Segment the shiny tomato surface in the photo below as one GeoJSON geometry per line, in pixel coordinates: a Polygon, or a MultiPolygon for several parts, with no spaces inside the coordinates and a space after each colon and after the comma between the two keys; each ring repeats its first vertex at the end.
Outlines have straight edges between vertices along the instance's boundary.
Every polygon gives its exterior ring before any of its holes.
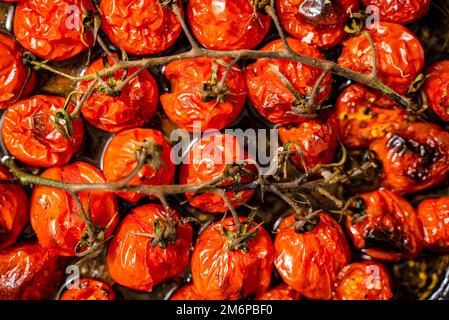
{"type": "Polygon", "coordinates": [[[424,84],[423,89],[428,99],[428,103],[430,107],[441,119],[445,121],[449,121],[449,60],[445,60],[436,63],[432,65],[426,70],[427,78],[424,84]]]}
{"type": "Polygon", "coordinates": [[[170,300],[204,300],[196,291],[196,290],[193,284],[189,284],[182,287],[175,292],[170,298],[170,300]]]}
{"type": "Polygon", "coordinates": [[[423,200],[419,205],[417,209],[418,218],[422,227],[424,239],[424,246],[428,249],[441,252],[449,252],[449,197],[444,197],[440,198],[423,200]]]}
{"type": "Polygon", "coordinates": [[[60,297],[60,300],[77,300],[81,301],[86,300],[116,300],[116,295],[109,285],[99,280],[94,279],[90,278],[80,278],[79,281],[79,288],[73,288],[65,290],[60,297]]]}
{"type": "Polygon", "coordinates": [[[406,24],[414,21],[424,16],[427,12],[431,4],[431,0],[362,0],[362,2],[366,7],[371,6],[376,6],[380,15],[380,20],[383,21],[396,22],[394,23],[406,24]]]}
{"type": "Polygon", "coordinates": [[[270,289],[259,295],[254,299],[256,300],[299,300],[301,295],[287,285],[285,284],[281,284],[277,286],[270,289]]]}

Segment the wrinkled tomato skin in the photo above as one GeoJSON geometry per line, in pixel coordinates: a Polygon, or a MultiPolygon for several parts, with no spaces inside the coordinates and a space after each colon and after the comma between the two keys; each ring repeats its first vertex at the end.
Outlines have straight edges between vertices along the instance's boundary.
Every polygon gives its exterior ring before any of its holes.
{"type": "MultiPolygon", "coordinates": [[[[243,74],[240,69],[236,70],[233,68],[226,78],[226,82],[229,92],[226,96],[226,102],[218,102],[216,98],[208,102],[202,101],[202,86],[208,82],[211,77],[214,59],[208,58],[196,58],[186,60],[176,61],[167,65],[164,73],[170,83],[171,88],[171,92],[161,95],[161,103],[167,116],[176,124],[182,128],[191,132],[196,131],[205,131],[211,129],[215,129],[220,130],[227,127],[238,118],[246,101],[247,89],[243,74]],[[199,124],[202,128],[197,128],[199,124]]],[[[218,64],[218,79],[221,79],[227,67],[218,64]]],[[[229,63],[229,59],[224,60],[229,63]]]]}
{"type": "Polygon", "coordinates": [[[378,8],[380,16],[380,20],[402,24],[407,24],[414,21],[419,19],[425,15],[430,7],[431,0],[362,0],[363,5],[367,7],[370,6],[375,6],[378,8]]]}
{"type": "Polygon", "coordinates": [[[269,289],[255,298],[255,300],[278,300],[276,301],[283,300],[300,300],[300,294],[295,291],[287,285],[285,284],[281,284],[273,288],[269,289]]]}
{"type": "MultiPolygon", "coordinates": [[[[70,194],[62,190],[43,186],[36,186],[31,194],[30,217],[31,224],[37,236],[41,246],[50,250],[59,255],[76,256],[76,248],[86,233],[86,227],[77,204],[70,194]]],[[[103,228],[109,227],[105,231],[105,239],[111,235],[118,221],[118,207],[116,199],[113,193],[101,191],[92,191],[90,192],[80,192],[79,197],[85,211],[90,213],[91,220],[96,226],[103,228]]],[[[54,167],[46,170],[41,177],[69,183],[105,183],[105,178],[100,170],[87,163],[78,162],[60,167],[54,167]]]]}
{"type": "Polygon", "coordinates": [[[256,12],[251,0],[236,1],[234,0],[225,0],[218,2],[211,0],[188,0],[187,14],[190,25],[197,40],[204,46],[209,49],[218,50],[228,50],[251,49],[257,46],[264,38],[270,30],[271,20],[269,16],[256,12]]]}
{"type": "MultiPolygon", "coordinates": [[[[170,9],[166,8],[159,4],[159,0],[147,0],[130,2],[129,0],[102,0],[100,4],[100,10],[102,17],[102,29],[115,46],[124,50],[129,54],[140,55],[147,55],[159,53],[168,49],[173,45],[181,33],[182,29],[180,24],[176,16],[170,9]]],[[[178,4],[183,14],[183,6],[179,0],[178,4]]]]}
{"type": "MultiPolygon", "coordinates": [[[[322,70],[300,63],[287,60],[258,59],[256,62],[248,66],[245,70],[245,76],[249,94],[248,96],[250,101],[259,114],[272,123],[283,124],[306,121],[308,119],[294,113],[292,105],[296,100],[294,95],[282,82],[271,66],[277,67],[279,70],[289,81],[299,93],[306,96],[310,94],[316,82],[322,73],[322,70]]],[[[292,50],[296,52],[313,58],[322,59],[322,55],[315,47],[305,44],[298,40],[289,38],[288,42],[292,50]]],[[[329,95],[332,88],[332,80],[330,75],[327,75],[321,83],[323,90],[317,95],[316,102],[319,103],[325,100],[329,95]]],[[[279,51],[283,50],[283,44],[281,40],[275,40],[264,47],[261,51],[279,51]]]]}
{"type": "Polygon", "coordinates": [[[80,278],[79,281],[79,288],[68,289],[63,292],[59,300],[76,300],[80,301],[89,300],[105,300],[107,301],[116,300],[116,296],[115,292],[111,289],[109,285],[99,280],[94,279],[90,278],[80,278]]]}
{"type": "MultiPolygon", "coordinates": [[[[109,272],[113,279],[120,284],[134,290],[138,290],[150,292],[154,286],[182,273],[187,268],[189,261],[189,253],[192,243],[192,227],[188,224],[182,224],[175,228],[178,235],[177,239],[172,243],[167,244],[166,248],[162,248],[158,245],[154,247],[151,244],[153,239],[148,235],[155,234],[154,227],[156,219],[167,219],[168,216],[165,210],[161,205],[153,204],[147,204],[133,209],[122,221],[108,249],[106,260],[109,272]]],[[[171,211],[176,224],[181,217],[178,212],[171,211]]]]}
{"type": "MultiPolygon", "coordinates": [[[[398,24],[384,22],[380,22],[378,26],[367,30],[370,34],[375,46],[378,65],[378,76],[387,86],[401,94],[405,94],[408,88],[415,78],[419,73],[424,65],[424,53],[422,45],[416,37],[410,30],[403,26],[398,24]]],[[[362,34],[346,40],[343,44],[343,49],[338,61],[340,65],[358,72],[369,74],[373,68],[373,59],[372,48],[369,40],[366,35],[362,34]]]]}
{"type": "Polygon", "coordinates": [[[354,149],[368,148],[371,142],[376,139],[383,138],[389,132],[404,129],[408,124],[408,115],[406,111],[387,98],[375,93],[360,85],[354,84],[345,89],[338,98],[335,107],[334,117],[336,120],[340,140],[346,147],[354,149]]]}
{"type": "MultiPolygon", "coordinates": [[[[82,121],[79,117],[72,122],[73,130],[72,136],[68,138],[64,137],[55,127],[51,120],[54,115],[56,110],[64,108],[65,99],[60,97],[43,95],[37,95],[19,101],[9,107],[3,119],[2,134],[4,143],[9,152],[16,158],[22,162],[29,165],[39,167],[49,167],[67,164],[70,160],[79,150],[82,144],[84,137],[84,126],[82,121]]],[[[73,111],[73,104],[69,104],[68,112],[73,111]]]]}
{"type": "Polygon", "coordinates": [[[363,261],[365,262],[353,263],[344,267],[340,272],[337,278],[337,282],[335,287],[334,300],[389,300],[393,297],[391,279],[387,269],[382,264],[372,261],[363,261]]]}
{"type": "Polygon", "coordinates": [[[316,227],[311,231],[301,234],[296,232],[292,226],[296,221],[293,215],[287,217],[283,219],[279,227],[279,231],[276,236],[274,244],[276,253],[275,260],[275,266],[285,283],[302,295],[310,299],[318,299],[323,300],[332,298],[332,290],[339,271],[349,263],[351,254],[349,246],[342,230],[335,220],[324,213],[319,213],[320,221],[316,227]]]}
{"type": "Polygon", "coordinates": [[[291,159],[297,167],[302,170],[307,169],[312,169],[321,164],[329,164],[334,158],[338,142],[338,138],[333,121],[325,123],[315,120],[311,120],[303,123],[287,126],[279,127],[279,136],[283,144],[290,143],[294,144],[289,149],[296,151],[291,159]],[[298,148],[302,151],[304,162],[307,168],[304,168],[298,148]]]}
{"type": "MultiPolygon", "coordinates": [[[[99,129],[109,132],[114,133],[129,129],[141,127],[156,113],[158,104],[158,89],[156,81],[149,71],[145,70],[126,85],[118,96],[113,96],[100,92],[95,92],[87,98],[82,107],[82,112],[85,119],[94,126],[99,129]]],[[[105,68],[102,58],[90,65],[85,75],[97,73],[105,68]]],[[[93,80],[81,82],[79,88],[81,92],[86,92],[93,80]]],[[[113,79],[120,81],[125,72],[121,70],[114,73],[113,79]]],[[[130,76],[136,72],[138,68],[131,68],[127,70],[128,76],[130,76]]],[[[108,62],[111,67],[115,64],[110,57],[108,62]]],[[[107,76],[102,79],[107,82],[107,76]]]]}
{"type": "Polygon", "coordinates": [[[36,242],[30,243],[22,243],[0,252],[0,277],[3,281],[0,281],[0,300],[43,300],[50,299],[57,288],[58,283],[62,277],[65,263],[64,259],[53,254],[49,251],[43,248],[36,242]]]}
{"type": "Polygon", "coordinates": [[[428,103],[430,107],[441,119],[445,121],[449,121],[449,60],[445,60],[436,63],[430,66],[426,71],[426,73],[428,76],[423,86],[423,90],[428,98],[428,103]]]}
{"type": "MultiPolygon", "coordinates": [[[[8,184],[2,183],[0,186],[0,251],[14,244],[17,238],[22,230],[28,222],[29,218],[29,203],[26,191],[23,186],[16,184],[8,184]]],[[[12,177],[5,167],[0,166],[0,181],[12,180],[12,177]]]]}
{"type": "Polygon", "coordinates": [[[304,42],[324,49],[332,47],[340,43],[344,38],[346,34],[344,30],[345,24],[351,13],[358,11],[359,7],[357,0],[339,0],[331,2],[335,7],[333,14],[334,19],[330,22],[326,23],[313,23],[307,20],[307,17],[302,15],[298,8],[303,4],[304,0],[276,0],[278,15],[282,25],[287,32],[292,36],[304,42]]]}
{"type": "MultiPolygon", "coordinates": [[[[209,300],[233,300],[242,299],[253,294],[259,294],[265,291],[269,287],[271,273],[273,266],[274,250],[271,238],[264,228],[260,227],[257,232],[256,236],[247,243],[249,251],[245,253],[241,250],[237,249],[232,252],[229,248],[229,242],[222,229],[222,222],[225,229],[234,233],[235,229],[234,221],[232,217],[228,217],[223,222],[219,221],[209,226],[200,234],[195,246],[191,261],[191,268],[194,286],[198,294],[209,300]]],[[[239,221],[244,222],[246,219],[241,217],[239,221]]],[[[248,231],[253,229],[249,226],[248,231]]]]}
{"type": "MultiPolygon", "coordinates": [[[[161,157],[162,163],[162,167],[157,170],[149,165],[145,165],[128,183],[132,185],[140,184],[153,185],[167,185],[173,182],[175,174],[175,166],[170,158],[171,148],[169,144],[165,141],[161,132],[155,130],[138,128],[124,131],[114,136],[106,147],[103,157],[103,168],[104,174],[108,182],[116,182],[127,177],[134,170],[138,163],[138,159],[135,153],[141,149],[141,144],[145,139],[150,138],[162,147],[161,157]]],[[[126,200],[134,203],[145,196],[141,194],[130,192],[117,192],[117,195],[126,200]]]]}
{"type": "Polygon", "coordinates": [[[83,51],[87,50],[86,44],[93,45],[93,35],[88,29],[84,35],[84,41],[82,41],[82,24],[81,20],[86,12],[95,10],[90,0],[28,0],[19,2],[15,9],[14,22],[14,34],[21,45],[30,52],[43,59],[59,61],[68,59],[75,56],[83,51]]]}
{"type": "Polygon", "coordinates": [[[422,249],[423,243],[423,238],[420,225],[414,208],[402,197],[386,189],[382,188],[373,192],[363,194],[359,196],[364,202],[366,216],[355,224],[353,217],[349,216],[346,220],[346,228],[351,239],[355,247],[375,259],[383,261],[397,261],[404,258],[412,259],[419,255],[422,249]]]}
{"type": "MultiPolygon", "coordinates": [[[[216,133],[211,135],[207,135],[193,145],[186,157],[179,174],[179,182],[182,184],[198,184],[205,183],[219,177],[225,173],[229,165],[248,159],[253,159],[243,149],[239,141],[235,136],[220,133],[216,133]]],[[[229,209],[221,196],[215,193],[205,193],[197,195],[186,193],[187,198],[193,197],[189,201],[190,205],[203,211],[213,214],[217,214],[225,212],[229,209]]],[[[237,193],[233,191],[226,191],[226,195],[234,208],[238,207],[249,200],[254,194],[254,190],[243,190],[237,193]]],[[[246,175],[240,175],[239,184],[245,184],[252,180],[250,176],[246,175]]],[[[256,172],[253,165],[248,164],[244,166],[248,171],[256,172]]],[[[221,185],[231,185],[234,179],[230,178],[221,183],[221,185]]]]}
{"type": "Polygon", "coordinates": [[[422,226],[425,248],[439,252],[449,252],[449,197],[441,197],[443,198],[431,199],[424,199],[419,205],[417,209],[418,218],[422,226]]]}
{"type": "Polygon", "coordinates": [[[191,300],[204,300],[196,291],[195,287],[193,284],[189,284],[182,287],[175,292],[170,298],[170,300],[186,300],[184,301],[191,300]]]}
{"type": "Polygon", "coordinates": [[[370,146],[370,149],[375,152],[382,162],[383,173],[382,176],[382,185],[388,188],[392,191],[402,194],[412,193],[429,188],[438,184],[446,178],[449,172],[449,133],[440,127],[430,123],[413,123],[403,130],[389,133],[384,138],[373,141],[370,146]]]}

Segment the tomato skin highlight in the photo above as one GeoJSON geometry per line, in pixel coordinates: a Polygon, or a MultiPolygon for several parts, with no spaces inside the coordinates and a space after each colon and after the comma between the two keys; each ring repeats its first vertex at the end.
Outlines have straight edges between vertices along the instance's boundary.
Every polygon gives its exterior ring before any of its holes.
{"type": "Polygon", "coordinates": [[[423,86],[423,90],[427,97],[430,108],[444,121],[449,121],[449,60],[445,60],[436,63],[432,65],[426,69],[427,78],[423,86]]]}
{"type": "Polygon", "coordinates": [[[295,291],[287,285],[283,283],[279,285],[270,289],[259,295],[254,299],[257,300],[277,300],[275,301],[284,300],[300,300],[300,294],[295,291]]]}
{"type": "Polygon", "coordinates": [[[196,291],[196,290],[193,284],[188,284],[178,289],[170,298],[170,300],[204,300],[196,291]]]}
{"type": "Polygon", "coordinates": [[[90,278],[80,278],[79,281],[79,288],[68,289],[63,292],[59,300],[76,300],[80,301],[89,300],[106,300],[110,301],[112,300],[116,300],[116,296],[115,292],[111,289],[109,285],[99,280],[94,279],[90,278]]]}
{"type": "Polygon", "coordinates": [[[424,240],[424,247],[430,250],[438,252],[449,252],[449,228],[448,224],[449,220],[449,197],[440,197],[442,198],[430,199],[426,199],[421,202],[420,203],[417,209],[417,215],[422,227],[424,240]]]}
{"type": "Polygon", "coordinates": [[[426,14],[430,7],[431,0],[362,0],[362,2],[365,7],[372,6],[376,6],[379,11],[381,21],[393,22],[401,24],[407,24],[421,18],[426,14]]]}

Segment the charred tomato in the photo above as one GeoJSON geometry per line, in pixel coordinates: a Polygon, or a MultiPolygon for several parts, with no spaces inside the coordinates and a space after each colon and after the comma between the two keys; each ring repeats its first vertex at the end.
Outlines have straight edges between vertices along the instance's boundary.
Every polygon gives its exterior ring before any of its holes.
{"type": "Polygon", "coordinates": [[[406,24],[414,21],[424,16],[427,12],[430,6],[431,0],[362,0],[362,2],[366,7],[371,6],[377,7],[380,15],[380,20],[383,21],[396,22],[394,23],[406,24]]]}
{"type": "Polygon", "coordinates": [[[428,99],[428,103],[430,107],[441,119],[445,121],[449,121],[449,60],[445,60],[436,63],[432,65],[426,70],[427,78],[423,86],[423,89],[428,99]]]}
{"type": "Polygon", "coordinates": [[[285,284],[281,284],[273,288],[269,289],[255,298],[255,300],[299,300],[300,298],[300,294],[295,291],[287,285],[285,284]]]}
{"type": "Polygon", "coordinates": [[[431,250],[441,252],[449,252],[449,197],[443,197],[441,198],[423,200],[419,205],[417,209],[418,218],[422,227],[425,247],[431,250]]]}
{"type": "Polygon", "coordinates": [[[116,300],[116,295],[109,285],[99,280],[94,279],[90,278],[80,278],[79,281],[79,288],[73,288],[65,290],[60,297],[60,300],[80,300],[78,301],[87,300],[116,300]]]}

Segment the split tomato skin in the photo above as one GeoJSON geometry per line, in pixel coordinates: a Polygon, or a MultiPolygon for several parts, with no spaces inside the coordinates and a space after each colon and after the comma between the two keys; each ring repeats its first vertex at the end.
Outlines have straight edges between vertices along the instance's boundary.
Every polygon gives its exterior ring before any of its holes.
{"type": "Polygon", "coordinates": [[[91,300],[103,300],[107,301],[116,300],[116,294],[109,285],[99,280],[91,278],[80,278],[79,281],[79,288],[74,288],[65,290],[60,297],[60,300],[76,300],[80,301],[91,300]]]}
{"type": "Polygon", "coordinates": [[[367,7],[370,6],[375,6],[378,8],[380,16],[380,20],[383,21],[393,22],[401,24],[407,24],[419,19],[423,17],[427,12],[430,7],[431,0],[366,0],[362,0],[363,5],[367,7]]]}
{"type": "Polygon", "coordinates": [[[282,300],[300,300],[300,294],[291,288],[287,285],[283,283],[273,288],[269,289],[255,298],[255,300],[273,300],[277,301],[282,300]]]}
{"type": "Polygon", "coordinates": [[[236,1],[234,0],[225,0],[218,3],[212,0],[189,0],[187,7],[187,16],[194,35],[199,42],[208,49],[219,50],[228,50],[251,49],[257,46],[264,38],[270,30],[271,18],[268,16],[257,12],[251,0],[236,1]]]}
{"type": "MultiPolygon", "coordinates": [[[[122,221],[108,249],[106,260],[109,272],[113,279],[120,284],[134,290],[138,290],[150,292],[154,286],[180,274],[188,267],[189,259],[189,253],[192,243],[192,227],[188,224],[182,224],[176,227],[177,239],[173,242],[166,243],[164,249],[160,245],[152,246],[151,243],[153,239],[150,235],[155,234],[155,224],[158,219],[168,219],[168,215],[163,206],[155,204],[147,204],[133,209],[122,221]]],[[[180,214],[172,209],[172,214],[175,224],[181,219],[180,214]]]]}
{"type": "MultiPolygon", "coordinates": [[[[3,119],[2,133],[3,141],[9,153],[22,162],[31,166],[42,167],[49,167],[67,164],[70,160],[79,150],[82,144],[84,137],[84,126],[82,121],[79,117],[72,122],[73,130],[73,134],[68,138],[58,131],[52,121],[52,117],[55,115],[56,111],[63,108],[65,103],[65,99],[60,97],[44,95],[35,95],[17,102],[9,107],[3,119]]],[[[68,112],[73,112],[74,106],[70,103],[68,107],[68,112]]]]}
{"type": "Polygon", "coordinates": [[[428,103],[431,109],[444,121],[449,121],[449,60],[445,60],[436,63],[427,68],[426,73],[428,76],[423,86],[423,90],[426,95],[428,99],[428,103]]]}
{"type": "Polygon", "coordinates": [[[429,199],[422,200],[417,209],[417,214],[423,230],[424,247],[433,251],[440,252],[449,252],[449,197],[441,197],[443,198],[429,199]]]}
{"type": "MultiPolygon", "coordinates": [[[[195,246],[191,261],[191,268],[194,286],[197,292],[206,299],[215,300],[231,300],[242,299],[253,294],[259,294],[265,291],[268,287],[270,283],[271,272],[273,267],[274,250],[270,235],[260,226],[255,237],[247,243],[249,251],[245,252],[239,249],[231,251],[229,247],[230,243],[222,229],[222,222],[225,230],[232,232],[236,231],[234,221],[232,217],[228,217],[223,222],[219,221],[209,226],[200,234],[195,246]]],[[[244,218],[239,218],[242,223],[247,220],[244,218]]],[[[252,227],[248,227],[248,232],[252,230],[252,227]]]]}
{"type": "Polygon", "coordinates": [[[296,221],[294,215],[290,215],[282,220],[274,243],[276,254],[274,263],[277,270],[286,284],[302,295],[310,299],[331,299],[333,287],[336,281],[337,275],[342,268],[349,263],[351,254],[350,249],[344,234],[341,228],[336,221],[325,213],[319,213],[320,220],[318,224],[312,231],[308,231],[302,234],[296,232],[292,226],[296,221]]]}
{"type": "Polygon", "coordinates": [[[170,300],[204,300],[196,291],[195,287],[193,284],[189,284],[182,287],[175,292],[170,298],[170,300]]]}
{"type": "MultiPolygon", "coordinates": [[[[44,186],[36,186],[33,190],[31,197],[30,218],[33,229],[36,233],[41,246],[59,255],[66,256],[76,256],[76,252],[83,252],[83,248],[81,243],[86,235],[86,226],[84,221],[81,217],[81,211],[77,204],[70,194],[63,190],[44,186]]],[[[79,197],[85,211],[89,216],[93,224],[98,228],[105,231],[104,238],[109,238],[118,222],[118,206],[116,198],[113,193],[102,191],[94,191],[86,192],[79,192],[79,197]]],[[[70,183],[106,183],[103,172],[89,164],[81,162],[77,162],[72,164],[60,167],[54,167],[46,170],[40,177],[70,183]]]]}

